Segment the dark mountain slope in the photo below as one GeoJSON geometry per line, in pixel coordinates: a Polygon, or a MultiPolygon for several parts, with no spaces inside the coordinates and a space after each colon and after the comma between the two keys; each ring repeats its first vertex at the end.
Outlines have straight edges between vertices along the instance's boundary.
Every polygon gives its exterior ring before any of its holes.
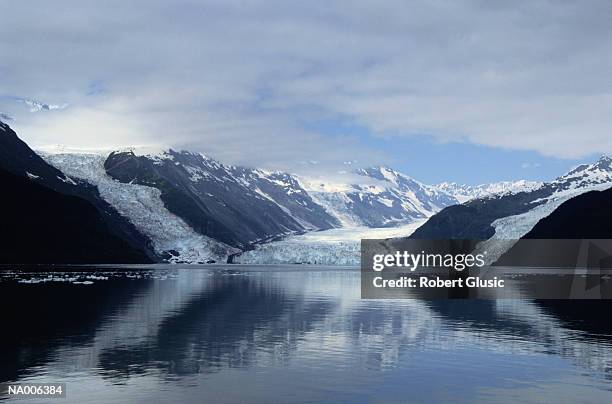
{"type": "MultiPolygon", "coordinates": [[[[550,203],[559,203],[565,199],[569,199],[595,189],[604,189],[612,184],[612,159],[603,155],[598,161],[592,164],[584,164],[551,182],[543,184],[539,187],[528,191],[497,194],[471,200],[461,205],[451,206],[437,213],[410,236],[416,239],[487,239],[493,236],[496,230],[492,225],[496,220],[525,213],[550,203]]],[[[532,220],[531,226],[535,225],[541,216],[535,214],[526,219],[523,225],[532,220]]],[[[525,233],[521,233],[509,238],[519,238],[525,233]]],[[[516,233],[511,229],[507,229],[509,234],[516,233]]]]}
{"type": "Polygon", "coordinates": [[[95,207],[85,200],[75,196],[61,194],[36,183],[25,177],[19,177],[0,168],[0,181],[4,191],[0,203],[0,221],[3,226],[0,244],[0,263],[19,263],[23,264],[52,263],[145,263],[151,261],[145,254],[132,248],[124,241],[110,233],[105,222],[95,207]]]}
{"type": "Polygon", "coordinates": [[[495,196],[475,199],[460,205],[449,206],[433,216],[422,226],[413,233],[410,238],[421,239],[489,239],[495,232],[492,223],[497,219],[526,212],[535,206],[530,202],[549,195],[545,188],[529,192],[521,192],[500,197],[495,196]]]}
{"type": "Polygon", "coordinates": [[[200,154],[168,150],[155,155],[136,155],[133,151],[111,153],[105,163],[105,169],[110,176],[122,182],[157,187],[161,192],[161,198],[168,210],[181,218],[198,232],[235,247],[244,248],[251,243],[284,235],[318,229],[326,229],[338,226],[339,222],[313,201],[294,179],[281,173],[268,173],[258,170],[225,165],[200,154]]]}
{"type": "MultiPolygon", "coordinates": [[[[149,239],[138,232],[132,224],[100,197],[96,187],[84,182],[76,182],[48,164],[27,146],[8,125],[0,122],[0,166],[3,176],[3,196],[0,200],[0,214],[3,218],[3,224],[12,223],[14,227],[12,231],[21,233],[20,243],[25,243],[21,248],[32,248],[30,255],[22,255],[18,252],[5,251],[2,256],[11,262],[21,261],[47,263],[53,256],[54,262],[90,262],[100,263],[102,258],[112,259],[112,262],[151,262],[157,260],[151,249],[149,239]],[[52,230],[56,240],[47,242],[62,243],[64,235],[67,241],[75,241],[80,237],[83,250],[78,252],[69,245],[52,254],[40,245],[38,250],[28,244],[27,234],[31,235],[33,241],[42,242],[43,238],[35,236],[35,222],[28,217],[19,215],[37,215],[37,211],[43,211],[52,216],[61,215],[47,218],[38,215],[38,232],[49,235],[52,230]],[[87,237],[87,227],[82,231],[75,233],[76,227],[72,225],[80,221],[86,226],[93,225],[91,237],[87,237]],[[43,229],[52,225],[59,225],[57,229],[43,229]],[[63,208],[59,204],[63,199],[68,205],[63,208]],[[17,228],[19,222],[23,222],[23,229],[17,228]],[[43,254],[37,257],[35,250],[43,254]],[[111,243],[105,246],[104,239],[111,243]],[[41,199],[31,199],[33,195],[41,199]],[[54,209],[46,209],[49,205],[54,209]],[[109,248],[115,251],[110,253],[109,248]]],[[[1,237],[3,248],[13,242],[11,234],[4,232],[1,237]]]]}
{"type": "Polygon", "coordinates": [[[565,202],[547,217],[543,218],[523,238],[530,239],[612,239],[612,188],[604,191],[591,191],[578,196],[565,202]]]}
{"type": "Polygon", "coordinates": [[[601,267],[612,268],[612,258],[609,253],[610,243],[606,241],[599,246],[592,242],[584,244],[583,239],[612,239],[612,188],[604,191],[591,191],[575,197],[563,203],[548,216],[542,219],[524,236],[497,260],[496,265],[508,266],[543,267],[571,267],[578,266],[601,267]],[[585,254],[581,255],[581,250],[586,247],[585,254]]]}

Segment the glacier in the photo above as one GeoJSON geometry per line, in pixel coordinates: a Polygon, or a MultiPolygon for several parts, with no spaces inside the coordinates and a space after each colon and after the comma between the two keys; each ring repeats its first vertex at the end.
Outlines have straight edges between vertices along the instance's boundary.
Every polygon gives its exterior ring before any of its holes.
{"type": "Polygon", "coordinates": [[[162,192],[157,188],[141,185],[121,183],[108,176],[104,168],[106,154],[100,153],[65,153],[46,150],[38,152],[48,163],[54,166],[70,177],[77,178],[97,186],[101,197],[117,210],[122,215],[135,225],[138,230],[150,238],[157,253],[171,263],[187,262],[192,263],[204,263],[210,261],[225,262],[228,256],[240,251],[196,232],[183,220],[166,209],[160,197],[162,192]]]}
{"type": "Polygon", "coordinates": [[[241,264],[298,264],[356,266],[360,265],[360,239],[384,239],[398,237],[407,237],[427,220],[421,219],[398,227],[378,228],[369,228],[364,226],[340,228],[306,233],[301,235],[291,236],[279,241],[257,245],[255,249],[241,253],[233,257],[233,262],[241,264]]]}

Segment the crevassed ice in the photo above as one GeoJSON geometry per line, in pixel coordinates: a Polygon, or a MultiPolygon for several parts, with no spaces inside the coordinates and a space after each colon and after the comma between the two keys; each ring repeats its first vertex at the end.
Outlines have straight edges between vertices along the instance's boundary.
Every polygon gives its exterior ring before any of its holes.
{"type": "Polygon", "coordinates": [[[396,237],[407,237],[426,221],[426,218],[398,227],[383,228],[353,227],[339,228],[307,233],[302,235],[292,236],[280,241],[259,245],[255,250],[247,251],[234,258],[234,262],[246,264],[291,264],[296,263],[318,265],[341,265],[356,266],[360,265],[360,239],[382,239],[396,237]]]}
{"type": "Polygon", "coordinates": [[[225,262],[228,254],[236,252],[233,248],[196,232],[186,222],[166,209],[160,197],[161,191],[156,188],[140,185],[122,183],[111,178],[105,171],[104,166],[105,156],[98,154],[49,154],[41,153],[42,157],[49,163],[68,175],[88,182],[97,187],[102,198],[133,223],[138,230],[150,238],[157,253],[175,249],[180,256],[171,258],[170,262],[184,261],[189,262],[204,262],[208,260],[212,260],[225,262]]]}

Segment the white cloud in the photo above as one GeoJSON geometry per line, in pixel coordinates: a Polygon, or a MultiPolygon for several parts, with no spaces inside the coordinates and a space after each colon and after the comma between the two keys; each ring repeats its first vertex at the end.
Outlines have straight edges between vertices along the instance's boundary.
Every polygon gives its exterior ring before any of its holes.
{"type": "Polygon", "coordinates": [[[521,167],[523,169],[527,169],[538,168],[542,165],[539,163],[522,162],[521,167]]]}
{"type": "Polygon", "coordinates": [[[465,141],[502,148],[538,151],[545,155],[573,158],[593,153],[612,152],[611,86],[608,77],[612,67],[612,4],[604,1],[581,3],[544,1],[502,3],[482,1],[328,1],[319,3],[216,1],[76,1],[3,2],[0,6],[0,73],[3,95],[30,98],[56,104],[70,103],[67,109],[24,117],[0,104],[2,111],[18,118],[15,124],[26,139],[36,144],[63,142],[79,146],[119,144],[168,143],[197,149],[234,163],[287,166],[314,159],[320,162],[358,160],[365,163],[384,157],[367,149],[351,134],[331,138],[306,127],[303,122],[342,119],[368,128],[374,137],[405,136],[427,133],[438,141],[465,141]]]}

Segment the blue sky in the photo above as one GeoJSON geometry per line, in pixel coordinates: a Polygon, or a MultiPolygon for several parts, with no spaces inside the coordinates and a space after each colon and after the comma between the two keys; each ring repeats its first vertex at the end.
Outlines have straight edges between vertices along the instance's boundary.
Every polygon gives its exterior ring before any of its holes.
{"type": "MultiPolygon", "coordinates": [[[[534,151],[522,151],[479,145],[464,141],[439,142],[429,135],[424,134],[405,137],[389,134],[385,136],[375,136],[367,128],[346,123],[339,120],[303,123],[310,129],[333,136],[355,135],[363,146],[374,151],[382,151],[386,158],[382,163],[426,183],[452,182],[475,185],[505,180],[518,180],[549,181],[563,174],[581,163],[594,161],[601,156],[596,153],[578,159],[558,158],[543,155],[534,151]]],[[[354,165],[360,165],[358,160],[354,165]]]]}
{"type": "Polygon", "coordinates": [[[580,163],[594,161],[600,156],[594,155],[579,159],[563,159],[543,156],[534,151],[514,151],[466,143],[453,143],[435,144],[426,137],[412,137],[393,140],[386,140],[382,142],[373,141],[391,157],[392,166],[425,183],[454,182],[473,185],[506,180],[518,180],[522,179],[540,181],[549,181],[565,173],[580,163]]]}

